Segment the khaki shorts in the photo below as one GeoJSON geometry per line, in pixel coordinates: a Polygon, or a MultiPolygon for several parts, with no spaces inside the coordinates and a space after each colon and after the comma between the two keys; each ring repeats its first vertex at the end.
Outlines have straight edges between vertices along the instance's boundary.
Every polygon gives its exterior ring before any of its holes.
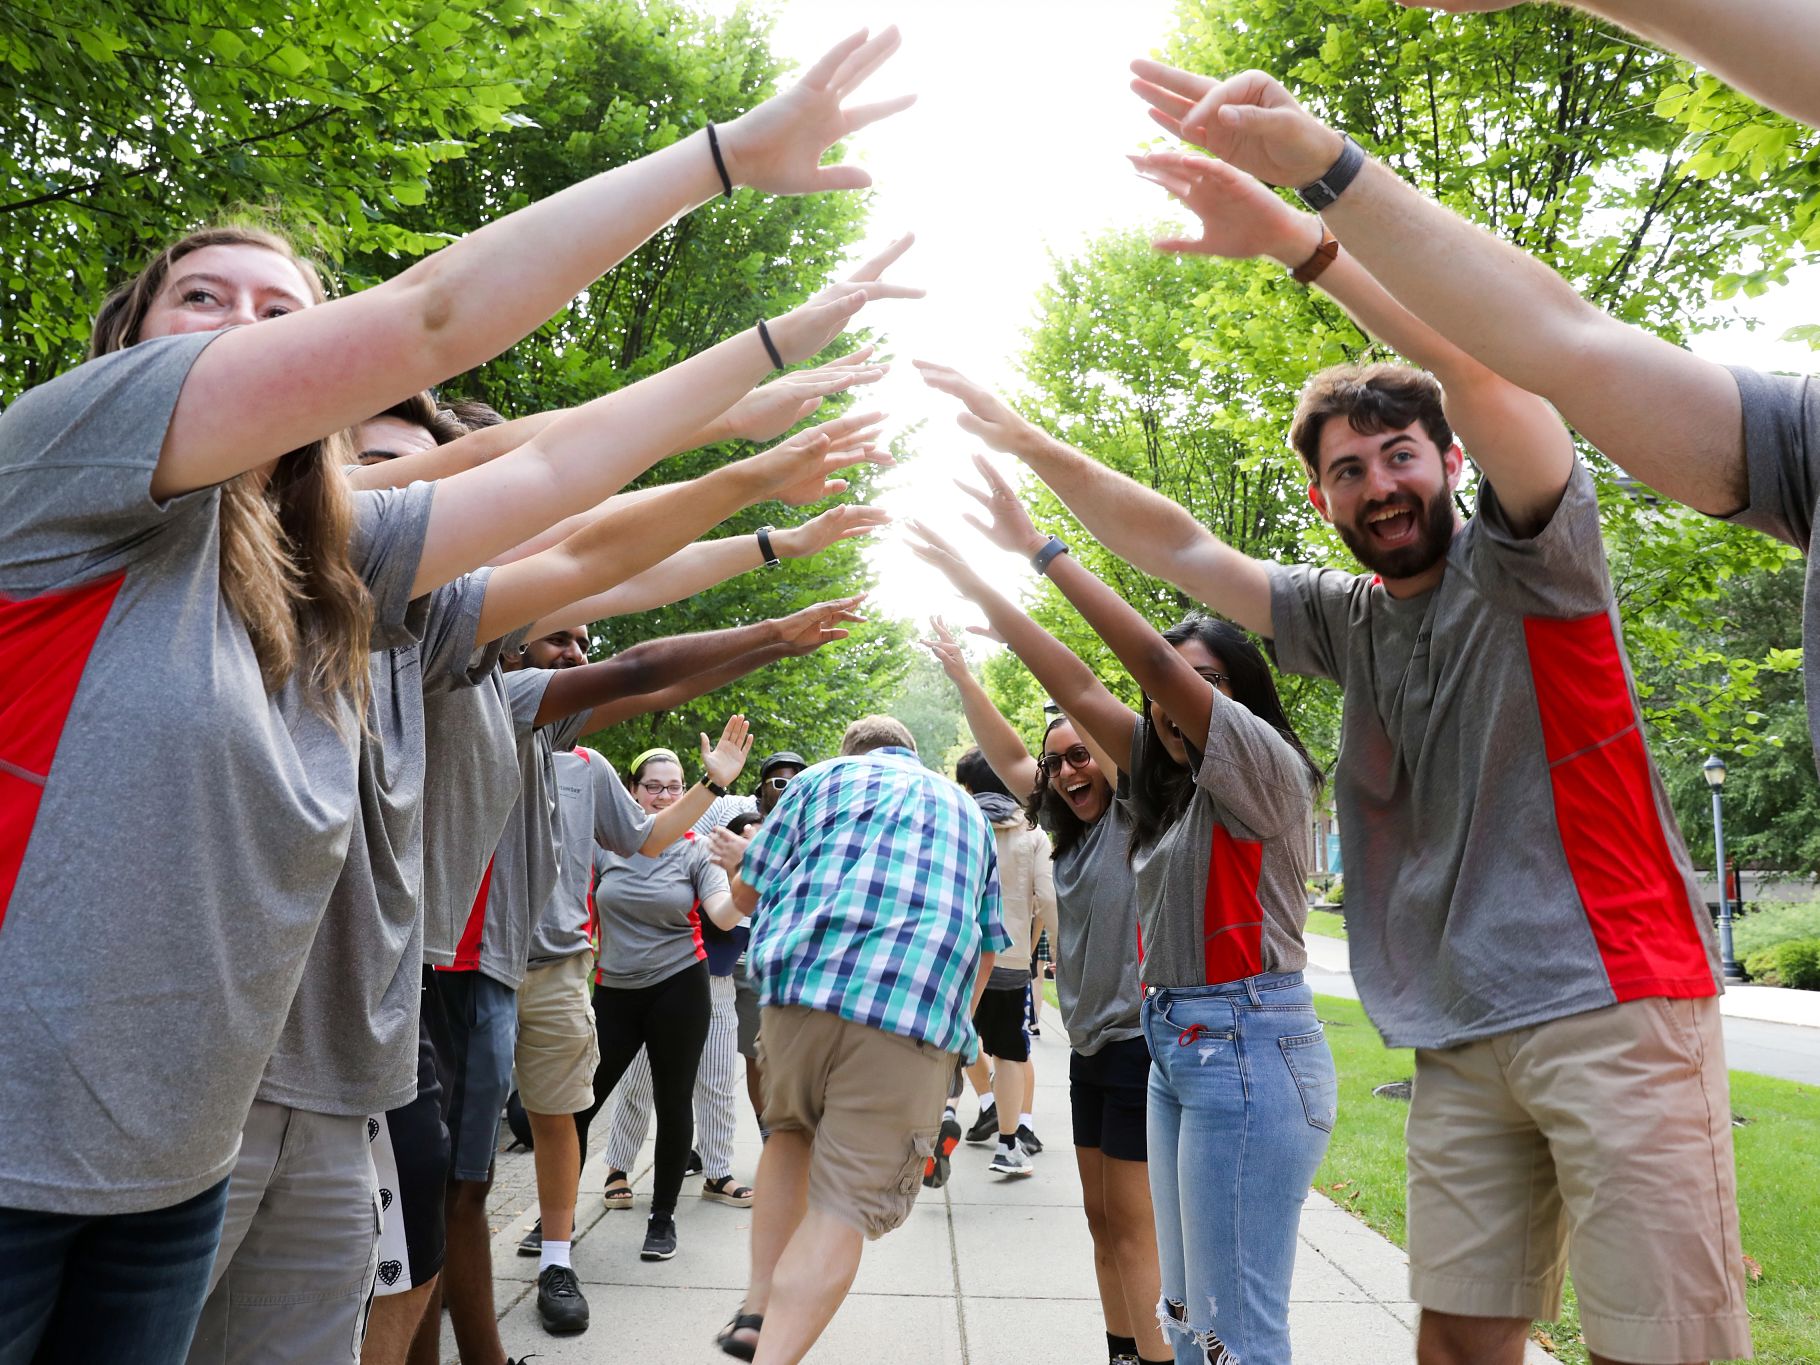
{"type": "Polygon", "coordinates": [[[1748,1357],[1751,1353],[1736,1202],[1728,1087],[1718,1001],[1652,998],[1615,1005],[1454,1048],[1419,1051],[1408,1125],[1408,1232],[1412,1296],[1422,1307],[1451,1314],[1551,1320],[1559,1316],[1564,1270],[1571,1267],[1587,1347],[1600,1355],[1643,1365],[1748,1357]]]}
{"type": "Polygon", "coordinates": [[[759,1047],[765,1090],[764,1120],[768,1131],[802,1131],[813,1138],[808,1194],[809,1203],[876,1238],[902,1224],[913,1207],[927,1159],[932,1155],[956,1057],[931,1045],[799,1006],[766,1006],[762,1008],[759,1047]]]}
{"type": "Polygon", "coordinates": [[[600,1059],[598,1036],[591,1004],[592,953],[583,952],[546,964],[530,966],[517,993],[518,1031],[515,1055],[515,1077],[521,1100],[527,1111],[549,1115],[579,1113],[593,1105],[593,1078],[600,1059]]]}

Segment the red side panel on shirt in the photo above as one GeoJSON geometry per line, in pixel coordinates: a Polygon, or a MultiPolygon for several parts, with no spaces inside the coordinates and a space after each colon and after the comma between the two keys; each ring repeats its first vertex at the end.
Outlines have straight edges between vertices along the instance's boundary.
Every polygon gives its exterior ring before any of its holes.
{"type": "Polygon", "coordinates": [[[125,578],[122,574],[74,590],[15,601],[0,595],[0,925],[4,922],[63,730],[93,648],[125,578]]]}
{"type": "Polygon", "coordinates": [[[490,857],[477,895],[457,946],[454,961],[450,966],[436,968],[445,971],[476,971],[479,966],[479,956],[494,860],[490,857]]]}
{"type": "Polygon", "coordinates": [[[1224,827],[1215,826],[1205,893],[1203,924],[1206,983],[1215,984],[1242,979],[1262,972],[1261,944],[1263,911],[1258,894],[1263,848],[1260,841],[1235,839],[1224,827]]]}
{"type": "Polygon", "coordinates": [[[1625,675],[1620,648],[1607,613],[1568,620],[1525,618],[1525,634],[1552,784],[1556,823],[1568,865],[1617,1001],[1662,996],[1699,998],[1716,994],[1716,984],[1653,796],[1648,757],[1625,675]]]}
{"type": "MultiPolygon", "coordinates": [[[[696,960],[706,960],[706,953],[701,924],[701,903],[699,899],[691,907],[688,917],[691,930],[695,956],[696,960]]],[[[694,830],[688,830],[682,836],[684,840],[693,842],[696,837],[694,830]]]]}

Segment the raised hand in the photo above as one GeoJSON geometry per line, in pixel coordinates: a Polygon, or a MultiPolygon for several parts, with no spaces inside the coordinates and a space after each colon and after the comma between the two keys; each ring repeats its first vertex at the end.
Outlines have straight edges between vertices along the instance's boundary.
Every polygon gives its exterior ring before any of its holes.
{"type": "Polygon", "coordinates": [[[745,852],[751,841],[748,837],[736,834],[723,826],[711,830],[706,841],[711,859],[731,878],[738,876],[745,852]]]}
{"type": "Polygon", "coordinates": [[[750,392],[725,413],[724,420],[729,436],[755,442],[775,439],[815,412],[826,397],[862,385],[877,382],[889,371],[889,365],[867,363],[877,347],[869,344],[848,355],[809,369],[788,372],[750,392]]]}
{"type": "Polygon", "coordinates": [[[978,589],[985,586],[984,581],[975,569],[961,557],[949,542],[921,521],[912,519],[905,524],[911,538],[905,542],[917,557],[939,570],[963,596],[974,597],[978,589]]]}
{"type": "Polygon", "coordinates": [[[1198,238],[1172,237],[1159,239],[1152,244],[1161,251],[1212,255],[1232,259],[1266,256],[1297,265],[1309,256],[1322,239],[1316,216],[1294,209],[1255,178],[1229,164],[1179,151],[1130,157],[1141,175],[1166,190],[1200,219],[1201,234],[1198,238]]]}
{"type": "Polygon", "coordinates": [[[773,549],[780,558],[800,558],[814,555],[840,541],[865,536],[891,523],[891,515],[883,509],[861,504],[842,503],[819,514],[799,527],[781,529],[770,534],[773,549]]]}
{"type": "Polygon", "coordinates": [[[871,443],[883,414],[871,412],[840,417],[795,434],[748,461],[763,485],[758,501],[776,499],[797,507],[846,490],[847,481],[831,477],[837,470],[863,462],[887,466],[894,460],[871,443]]]}
{"type": "Polygon", "coordinates": [[[1220,82],[1145,58],[1130,64],[1136,76],[1131,88],[1151,105],[1151,117],[1166,130],[1213,153],[1268,184],[1294,186],[1308,185],[1326,173],[1338,158],[1344,144],[1341,136],[1303,109],[1280,83],[1263,71],[1249,70],[1220,82]]]}
{"type": "Polygon", "coordinates": [[[851,632],[841,627],[840,623],[864,623],[867,619],[856,610],[867,594],[862,594],[817,604],[776,620],[781,642],[791,654],[800,656],[811,653],[825,644],[847,638],[851,632]]]}
{"type": "Polygon", "coordinates": [[[717,130],[730,179],[770,193],[791,194],[864,188],[872,183],[869,174],[857,166],[819,164],[828,147],[866,126],[910,106],[914,94],[870,104],[844,107],[843,102],[896,51],[902,40],[894,26],[872,37],[863,29],[839,43],[812,66],[797,84],[717,130]]]}
{"type": "Polygon", "coordinates": [[[1036,529],[1027,511],[1008,482],[996,467],[982,455],[975,454],[973,462],[987,486],[984,492],[958,480],[957,486],[981,505],[991,520],[983,521],[971,513],[963,513],[963,518],[997,547],[1028,557],[1033,555],[1047,543],[1048,537],[1036,529]]]}
{"type": "Polygon", "coordinates": [[[866,261],[847,278],[848,283],[864,283],[876,285],[879,292],[869,292],[869,298],[920,298],[926,296],[926,289],[883,281],[881,277],[915,242],[915,233],[908,233],[889,244],[880,252],[866,261]]]}
{"type": "Polygon", "coordinates": [[[813,357],[838,337],[872,295],[868,292],[884,287],[876,283],[840,282],[826,288],[802,304],[766,324],[770,338],[784,364],[791,365],[813,357]]]}
{"type": "Polygon", "coordinates": [[[952,368],[919,360],[913,362],[927,385],[961,400],[967,411],[957,416],[957,424],[995,449],[1006,453],[1017,454],[1042,433],[995,394],[952,368]]]}
{"type": "Polygon", "coordinates": [[[749,726],[743,715],[736,714],[728,720],[718,743],[711,748],[706,733],[700,735],[701,756],[707,777],[717,785],[724,787],[730,786],[737,778],[747,760],[753,741],[749,726]]]}
{"type": "Polygon", "coordinates": [[[925,638],[919,641],[935,658],[951,681],[960,684],[970,673],[964,653],[943,619],[939,616],[931,618],[931,627],[935,634],[933,639],[925,638]]]}

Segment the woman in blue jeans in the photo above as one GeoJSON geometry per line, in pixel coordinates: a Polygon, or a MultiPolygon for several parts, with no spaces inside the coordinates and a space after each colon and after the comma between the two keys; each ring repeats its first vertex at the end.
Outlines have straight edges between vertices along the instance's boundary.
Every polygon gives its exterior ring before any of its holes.
{"type": "MultiPolygon", "coordinates": [[[[1235,1361],[1289,1365],[1288,1304],[1300,1211],[1334,1125],[1337,1089],[1334,1065],[1303,974],[1307,834],[1321,774],[1289,726],[1263,654],[1237,627],[1196,613],[1161,635],[1139,613],[1032,524],[1007,483],[987,461],[975,457],[989,491],[972,493],[993,517],[989,525],[975,522],[997,546],[1030,556],[1123,663],[1146,695],[1142,712],[1084,693],[1072,718],[1108,753],[1129,754],[1131,862],[1137,885],[1143,1030],[1152,1056],[1148,1103],[1148,1156],[1162,1287],[1159,1312],[1179,1365],[1235,1361]]],[[[924,531],[932,563],[952,552],[924,531]]]]}

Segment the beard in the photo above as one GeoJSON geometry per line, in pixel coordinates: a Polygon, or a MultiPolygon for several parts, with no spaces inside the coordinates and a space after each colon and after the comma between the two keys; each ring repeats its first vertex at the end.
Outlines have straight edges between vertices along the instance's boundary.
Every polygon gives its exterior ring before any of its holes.
{"type": "Polygon", "coordinates": [[[1455,530],[1451,492],[1444,484],[1426,504],[1419,504],[1412,496],[1377,502],[1363,508],[1351,523],[1334,523],[1337,533],[1361,565],[1386,579],[1409,578],[1423,573],[1442,560],[1448,552],[1455,530]],[[1395,546],[1382,546],[1369,528],[1367,519],[1378,512],[1401,507],[1408,508],[1416,523],[1414,538],[1395,546]]]}

